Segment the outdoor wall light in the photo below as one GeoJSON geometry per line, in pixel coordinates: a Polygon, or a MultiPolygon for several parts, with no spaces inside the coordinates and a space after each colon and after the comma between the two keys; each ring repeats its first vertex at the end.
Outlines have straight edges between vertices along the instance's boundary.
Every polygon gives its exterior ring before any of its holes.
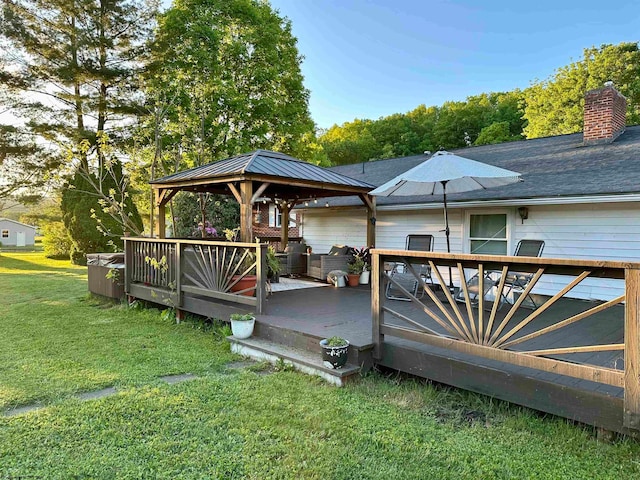
{"type": "Polygon", "coordinates": [[[309,201],[305,201],[305,206],[308,207],[309,205],[309,201]]]}
{"type": "Polygon", "coordinates": [[[523,206],[524,207],[518,207],[517,212],[520,217],[523,225],[525,219],[528,219],[528,208],[523,206]]]}
{"type": "Polygon", "coordinates": [[[325,208],[326,206],[328,209],[329,205],[329,202],[326,202],[325,204],[325,208]]]}

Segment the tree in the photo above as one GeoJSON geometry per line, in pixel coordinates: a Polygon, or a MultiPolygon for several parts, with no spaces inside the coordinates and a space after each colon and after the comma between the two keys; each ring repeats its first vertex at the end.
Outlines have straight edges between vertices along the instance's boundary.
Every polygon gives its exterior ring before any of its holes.
{"type": "Polygon", "coordinates": [[[166,149],[178,144],[187,166],[198,165],[235,154],[260,148],[274,149],[295,155],[306,137],[314,128],[308,112],[308,92],[304,87],[300,67],[301,58],[298,53],[290,22],[278,16],[267,2],[255,0],[176,0],[170,9],[160,17],[147,71],[147,96],[158,99],[160,91],[173,100],[166,113],[162,141],[166,149]]]}
{"type": "MultiPolygon", "coordinates": [[[[141,69],[140,55],[153,25],[152,20],[156,11],[156,2],[140,0],[3,0],[0,18],[0,35],[5,47],[0,54],[0,88],[8,100],[8,111],[17,121],[14,126],[25,144],[50,146],[57,157],[69,160],[62,173],[73,175],[79,171],[87,177],[101,180],[106,158],[101,138],[108,134],[112,148],[120,148],[127,140],[128,125],[137,111],[139,96],[135,81],[141,69]]],[[[79,206],[73,206],[76,210],[73,216],[90,218],[90,210],[78,211],[79,206]]],[[[37,151],[36,157],[42,165],[43,151],[37,151]]],[[[108,191],[98,182],[97,191],[108,191]]]]}
{"type": "MultiPolygon", "coordinates": [[[[304,88],[299,56],[289,21],[280,17],[267,2],[256,0],[175,0],[171,8],[160,17],[145,76],[148,118],[145,137],[153,140],[153,152],[148,152],[140,168],[165,173],[200,165],[236,154],[261,148],[275,150],[322,163],[323,156],[317,145],[313,145],[314,127],[308,112],[308,91],[304,88]]],[[[200,197],[201,206],[207,199],[200,197]]]]}
{"type": "Polygon", "coordinates": [[[526,104],[524,118],[528,123],[523,132],[527,138],[533,138],[578,132],[583,130],[584,93],[589,90],[603,87],[605,81],[612,81],[617,89],[628,98],[627,123],[632,125],[640,122],[640,50],[636,42],[613,45],[603,45],[599,48],[593,47],[584,50],[583,58],[559,69],[547,80],[535,82],[524,92],[526,104]]]}

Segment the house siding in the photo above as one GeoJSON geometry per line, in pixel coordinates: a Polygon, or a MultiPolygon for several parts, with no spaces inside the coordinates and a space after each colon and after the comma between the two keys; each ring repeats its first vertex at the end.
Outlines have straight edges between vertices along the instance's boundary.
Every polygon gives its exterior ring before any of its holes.
{"type": "MultiPolygon", "coordinates": [[[[516,213],[516,207],[501,207],[464,209],[452,208],[449,215],[452,253],[468,253],[468,235],[466,221],[469,213],[508,212],[509,253],[513,253],[518,241],[524,239],[538,239],[546,241],[542,257],[626,261],[640,261],[640,205],[633,203],[610,203],[601,204],[530,206],[528,218],[523,223],[516,213]]],[[[366,211],[361,209],[320,212],[308,209],[304,218],[304,238],[316,252],[325,252],[335,243],[357,246],[364,245],[366,238],[366,211]]],[[[434,251],[446,252],[442,210],[433,210],[399,211],[378,211],[376,227],[376,247],[388,249],[404,249],[407,234],[434,234],[434,251]]],[[[587,279],[567,295],[575,298],[608,300],[624,294],[624,283],[616,280],[587,279]]],[[[551,296],[568,283],[571,279],[552,275],[543,275],[533,292],[551,296]]],[[[447,269],[443,269],[443,278],[447,279],[447,269]]]]}
{"type": "Polygon", "coordinates": [[[0,238],[0,242],[5,246],[17,246],[17,236],[18,232],[25,232],[25,246],[33,246],[35,243],[35,228],[33,227],[5,219],[0,219],[0,235],[3,230],[9,230],[9,238],[0,238]]]}

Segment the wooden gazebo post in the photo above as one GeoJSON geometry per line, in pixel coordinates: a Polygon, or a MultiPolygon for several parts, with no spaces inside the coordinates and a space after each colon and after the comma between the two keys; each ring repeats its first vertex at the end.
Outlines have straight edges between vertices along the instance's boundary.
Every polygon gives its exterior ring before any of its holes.
{"type": "Polygon", "coordinates": [[[240,242],[253,242],[252,215],[253,205],[252,201],[253,193],[253,182],[250,180],[243,180],[240,184],[240,242]]]}

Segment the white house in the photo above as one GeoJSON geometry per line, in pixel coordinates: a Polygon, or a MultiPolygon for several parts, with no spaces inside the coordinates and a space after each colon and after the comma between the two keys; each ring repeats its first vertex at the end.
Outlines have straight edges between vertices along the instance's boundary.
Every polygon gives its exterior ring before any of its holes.
{"type": "Polygon", "coordinates": [[[6,218],[0,218],[0,241],[3,246],[18,246],[16,247],[33,246],[35,243],[35,235],[36,227],[28,225],[6,218]]]}
{"type": "MultiPolygon", "coordinates": [[[[512,254],[520,239],[538,239],[546,242],[542,257],[640,261],[640,126],[625,127],[626,99],[610,85],[588,92],[585,97],[585,127],[583,133],[467,148],[453,151],[457,155],[522,173],[523,182],[503,187],[448,196],[452,252],[512,254]]],[[[416,197],[377,197],[376,246],[381,248],[404,249],[407,234],[434,234],[434,251],[446,252],[442,197],[425,195],[416,197]]],[[[330,208],[304,208],[301,234],[315,252],[326,252],[334,243],[362,247],[366,242],[366,211],[355,197],[329,199],[330,208]]],[[[430,157],[421,155],[333,167],[336,172],[378,186],[430,157]]],[[[582,283],[571,295],[581,298],[609,299],[621,294],[622,282],[593,279],[582,283]]],[[[533,291],[537,293],[552,294],[558,290],[558,279],[546,274],[533,291]]]]}

